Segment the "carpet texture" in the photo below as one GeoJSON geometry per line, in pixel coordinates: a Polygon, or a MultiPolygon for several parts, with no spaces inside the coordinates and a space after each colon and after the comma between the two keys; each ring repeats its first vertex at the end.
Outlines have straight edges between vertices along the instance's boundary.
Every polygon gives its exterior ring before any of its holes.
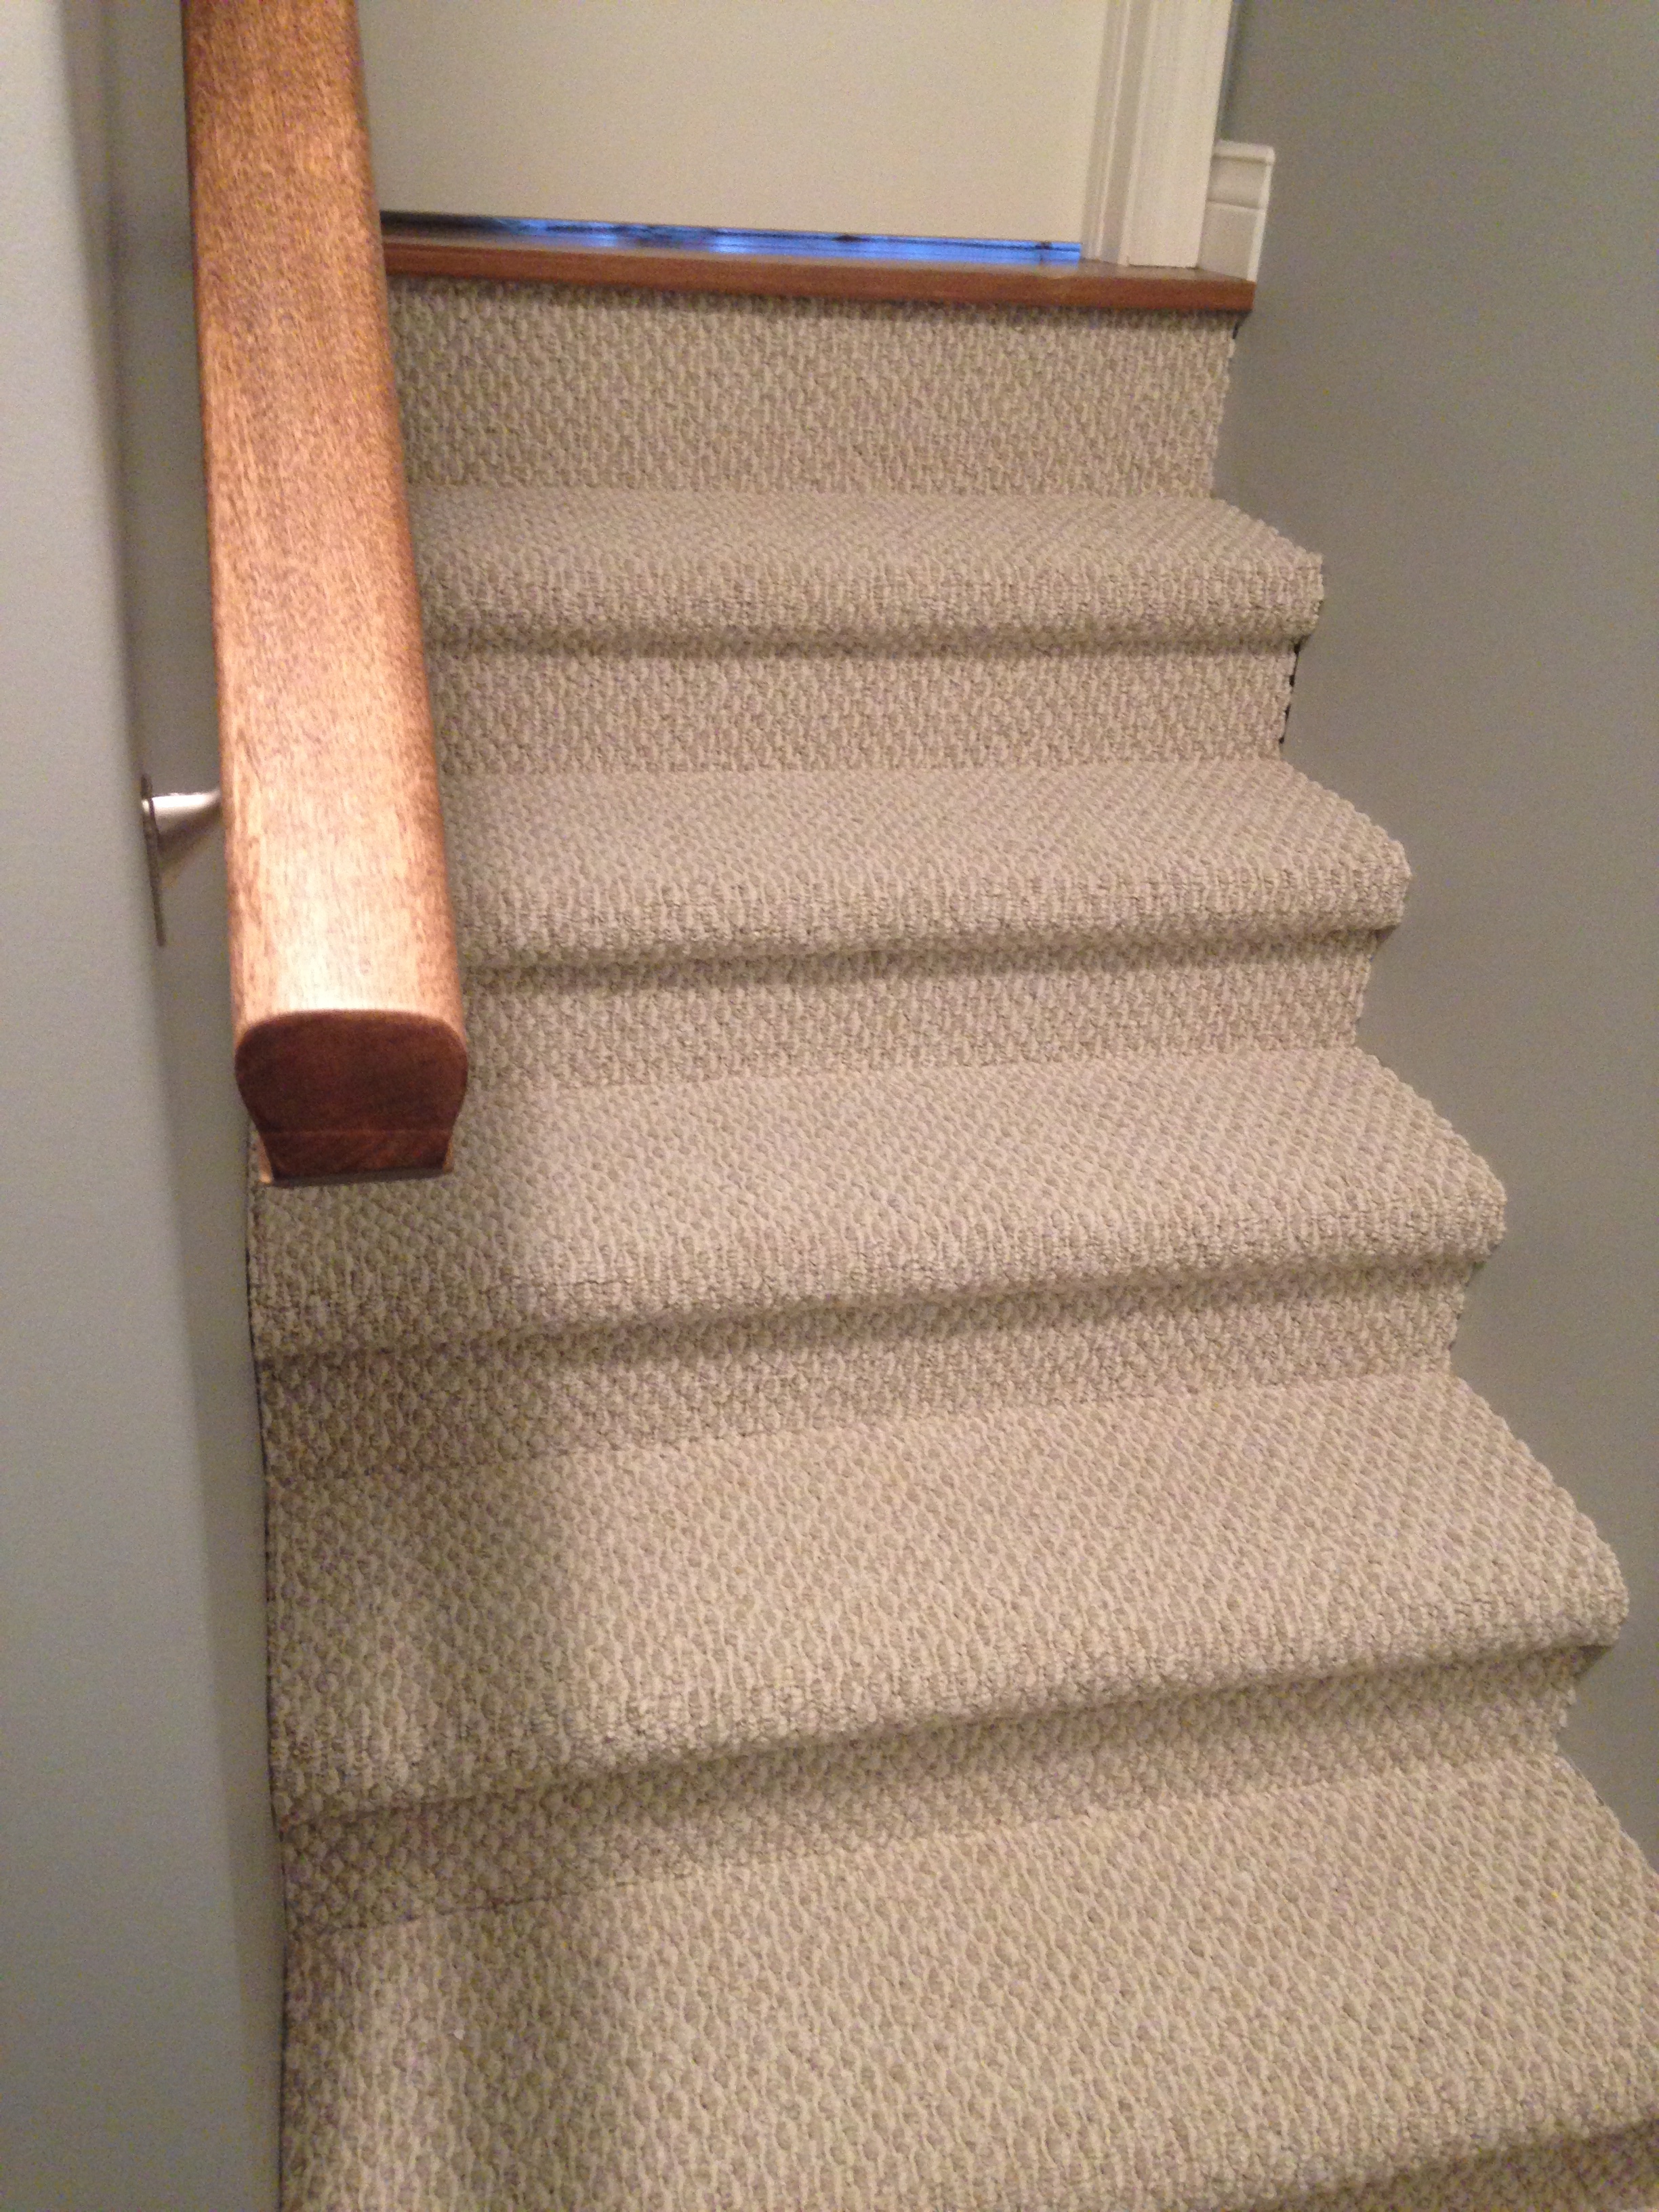
{"type": "Polygon", "coordinates": [[[1177,2208],[1255,2203],[1534,2141],[1540,2130],[1613,2134],[1644,2115],[1658,1928],[1652,1882],[1633,1847],[1614,1843],[1583,1784],[1555,1760],[1522,1755],[1330,1779],[1322,1786],[1182,1795],[1091,1814],[941,1830],[860,1850],[811,1850],[617,1883],[546,1882],[546,1894],[310,1938],[295,1979],[295,2087],[351,2080],[321,2175],[301,2152],[295,2181],[356,2203],[811,2208],[876,2206],[1177,2208]],[[1644,1977],[1623,1946],[1647,1944],[1644,1977]]]}
{"type": "Polygon", "coordinates": [[[1203,494],[1208,490],[1234,330],[1231,317],[873,306],[404,279],[392,288],[392,322],[400,359],[408,467],[416,482],[659,489],[1203,494]]]}
{"type": "Polygon", "coordinates": [[[451,777],[446,803],[465,956],[473,969],[579,967],[782,954],[1069,945],[1183,950],[1387,930],[1401,919],[1407,876],[1403,854],[1351,807],[1279,763],[1133,763],[1085,769],[939,771],[899,779],[883,772],[451,777]]]}
{"type": "Polygon", "coordinates": [[[250,1265],[269,1474],[272,1760],[290,1927],[284,2169],[287,2212],[1650,2212],[1659,2204],[1659,1884],[1553,1745],[1577,1678],[1623,1617],[1619,1570],[1588,1522],[1448,1363],[1464,1286],[1502,1229],[1498,1186],[1453,1130],[1354,1042],[1367,966],[1403,905],[1405,859],[1383,833],[1276,757],[1295,652],[1318,611],[1317,562],[1206,495],[1231,333],[1224,319],[862,307],[407,282],[392,301],[474,1071],[452,1176],[433,1183],[254,1193],[250,1265]]]}

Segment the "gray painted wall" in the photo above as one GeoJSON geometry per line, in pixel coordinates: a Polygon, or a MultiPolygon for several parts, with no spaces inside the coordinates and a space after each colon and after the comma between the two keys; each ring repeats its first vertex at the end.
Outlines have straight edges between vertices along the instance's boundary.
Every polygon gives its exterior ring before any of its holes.
{"type": "Polygon", "coordinates": [[[1510,1192],[1508,1239],[1474,1287],[1457,1362],[1576,1495],[1621,1555],[1634,1607],[1623,1641],[1585,1682],[1567,1746],[1626,1824],[1659,1859],[1659,1253],[1656,1217],[1659,641],[1658,168],[1659,12],[1645,0],[1242,0],[1225,135],[1273,144],[1279,155],[1257,307],[1243,330],[1224,428],[1218,488],[1326,556],[1328,605],[1299,667],[1287,738],[1290,757],[1366,808],[1404,842],[1416,872],[1408,918],[1377,965],[1364,1038],[1439,1106],[1496,1165],[1510,1192]]]}
{"type": "Polygon", "coordinates": [[[135,809],[140,763],[165,787],[214,781],[212,696],[185,206],[176,11],[168,0],[118,0],[105,20],[88,0],[9,0],[0,10],[0,716],[8,773],[0,823],[0,1079],[6,1144],[0,1211],[0,1603],[6,1617],[0,1890],[0,2174],[6,2212],[262,2212],[274,2205],[281,1931],[264,1765],[261,1501],[241,1243],[244,1124],[230,1080],[222,887],[216,864],[203,864],[171,901],[169,949],[153,946],[135,809]]]}

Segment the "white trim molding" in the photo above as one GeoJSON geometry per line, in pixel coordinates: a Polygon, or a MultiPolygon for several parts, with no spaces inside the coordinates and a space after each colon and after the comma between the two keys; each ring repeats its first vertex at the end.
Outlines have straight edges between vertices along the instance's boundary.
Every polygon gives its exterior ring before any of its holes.
{"type": "Polygon", "coordinates": [[[1132,266],[1196,267],[1200,261],[1230,25],[1231,0],[1111,0],[1107,11],[1097,119],[1082,223],[1084,256],[1132,266]]]}
{"type": "Polygon", "coordinates": [[[1256,281],[1272,184],[1275,150],[1270,147],[1220,140],[1214,146],[1204,216],[1198,266],[1206,271],[1256,281]]]}

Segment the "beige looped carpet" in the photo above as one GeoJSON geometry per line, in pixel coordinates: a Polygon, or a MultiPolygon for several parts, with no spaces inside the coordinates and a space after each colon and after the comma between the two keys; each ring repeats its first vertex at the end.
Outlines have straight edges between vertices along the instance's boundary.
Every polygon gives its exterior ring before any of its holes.
{"type": "Polygon", "coordinates": [[[1628,2212],[1659,2205],[1659,1884],[1553,1745],[1577,1674],[1622,1618],[1618,1568],[1572,1504],[1448,1364],[1463,1286],[1500,1234],[1502,1193],[1455,1132],[1353,1042],[1369,959],[1402,909],[1406,862],[1388,836],[1278,757],[1292,664],[1321,597],[1316,561],[1207,495],[1231,332],[1220,318],[855,307],[407,282],[392,300],[475,1069],[452,1177],[432,1184],[256,1194],[251,1256],[270,1475],[272,1757],[290,1917],[285,2166],[288,2212],[1628,2212]]]}

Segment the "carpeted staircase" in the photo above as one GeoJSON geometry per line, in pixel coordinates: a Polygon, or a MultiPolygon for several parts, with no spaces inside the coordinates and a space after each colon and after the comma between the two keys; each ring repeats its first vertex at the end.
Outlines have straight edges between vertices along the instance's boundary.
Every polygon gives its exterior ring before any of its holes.
{"type": "Polygon", "coordinates": [[[1294,655],[1321,597],[1316,561],[1206,495],[1232,333],[1223,318],[850,307],[405,282],[392,301],[475,1066],[449,1180],[257,1195],[252,1266],[270,1473],[273,1764],[291,1923],[285,2158],[289,2212],[1630,2212],[1659,2203],[1659,1885],[1553,1744],[1577,1672],[1621,1619],[1620,1575],[1586,1521],[1447,1363],[1464,1285],[1500,1232],[1498,1184],[1434,1111],[1352,1042],[1366,967],[1406,889],[1399,848],[1278,757],[1294,655]]]}

